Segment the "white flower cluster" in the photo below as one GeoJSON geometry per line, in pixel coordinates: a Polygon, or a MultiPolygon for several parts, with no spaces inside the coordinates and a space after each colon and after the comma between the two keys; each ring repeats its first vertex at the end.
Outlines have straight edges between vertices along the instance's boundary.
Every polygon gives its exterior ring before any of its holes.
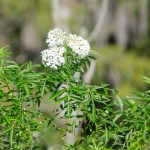
{"type": "Polygon", "coordinates": [[[90,50],[90,46],[88,42],[88,41],[79,36],[71,34],[68,35],[60,29],[59,28],[55,28],[57,29],[51,30],[48,34],[48,39],[46,40],[46,44],[47,42],[49,48],[41,52],[42,56],[42,61],[43,65],[47,66],[51,66],[49,67],[56,69],[60,66],[61,66],[65,63],[65,59],[63,55],[65,52],[66,51],[64,47],[66,45],[70,47],[75,54],[76,54],[81,58],[83,58],[87,56],[90,50]]]}
{"type": "Polygon", "coordinates": [[[86,57],[89,53],[90,49],[90,45],[89,45],[88,41],[79,36],[74,35],[70,35],[69,38],[68,42],[68,46],[72,49],[72,51],[78,55],[78,56],[82,58],[86,57]]]}
{"type": "Polygon", "coordinates": [[[56,69],[59,67],[57,66],[62,66],[65,62],[65,60],[63,56],[64,51],[65,53],[65,48],[63,47],[53,47],[48,49],[47,49],[41,52],[42,54],[42,63],[46,66],[50,66],[52,68],[56,69]]]}
{"type": "Polygon", "coordinates": [[[65,35],[66,33],[61,30],[62,29],[57,28],[53,30],[51,30],[48,34],[48,39],[46,40],[46,44],[47,42],[49,47],[62,46],[64,45],[66,36],[65,35]]]}
{"type": "Polygon", "coordinates": [[[65,32],[64,33],[61,29],[57,28],[53,30],[51,30],[48,34],[48,39],[46,40],[46,44],[47,43],[49,48],[41,52],[42,56],[42,62],[44,66],[50,66],[52,68],[56,69],[60,66],[61,66],[65,63],[65,59],[63,55],[65,51],[65,48],[62,46],[64,46],[65,32]]]}

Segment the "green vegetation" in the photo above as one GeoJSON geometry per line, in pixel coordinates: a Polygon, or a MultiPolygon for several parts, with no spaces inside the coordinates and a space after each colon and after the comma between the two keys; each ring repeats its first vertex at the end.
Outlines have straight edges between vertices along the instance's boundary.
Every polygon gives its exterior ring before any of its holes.
{"type": "MultiPolygon", "coordinates": [[[[89,61],[94,56],[88,56],[82,62],[68,54],[67,56],[69,61],[67,65],[55,71],[53,69],[47,68],[41,65],[34,65],[30,62],[20,65],[14,62],[8,60],[9,55],[4,48],[0,50],[0,117],[0,145],[1,149],[41,149],[41,144],[39,134],[44,132],[44,131],[48,125],[54,136],[58,137],[62,134],[62,137],[69,132],[74,133],[76,128],[80,129],[81,133],[80,137],[77,137],[75,144],[71,145],[60,145],[60,147],[65,147],[65,149],[81,149],[92,150],[90,149],[98,150],[102,149],[119,150],[137,150],[141,149],[142,150],[147,148],[150,140],[150,91],[140,92],[136,92],[134,96],[121,99],[115,90],[111,89],[106,85],[94,86],[96,85],[87,85],[82,82],[82,80],[73,76],[76,71],[82,72],[83,73],[88,65],[89,61]],[[48,94],[50,94],[48,100],[61,105],[49,116],[40,111],[38,106],[42,103],[43,97],[48,94]],[[56,119],[63,110],[65,113],[60,119],[67,119],[68,123],[63,127],[58,127],[56,124],[56,119]],[[82,126],[79,122],[73,121],[69,121],[71,119],[80,119],[82,122],[82,126]],[[61,84],[66,85],[59,88],[61,84]],[[75,116],[74,112],[78,112],[75,116]],[[77,62],[72,64],[72,61],[77,62]],[[65,104],[63,106],[60,102],[65,104]]],[[[144,80],[150,87],[150,79],[145,76],[144,80]]],[[[59,145],[57,138],[53,138],[59,145]]],[[[62,144],[65,142],[59,141],[62,144]]]]}
{"type": "Polygon", "coordinates": [[[8,52],[8,48],[0,48],[0,150],[29,150],[35,150],[39,149],[44,150],[50,149],[59,150],[65,149],[72,150],[145,150],[149,149],[150,143],[150,12],[150,0],[108,0],[108,3],[104,0],[22,0],[18,1],[8,0],[0,0],[0,46],[9,45],[11,54],[8,52]],[[96,51],[97,56],[95,72],[90,85],[83,83],[82,77],[90,65],[90,60],[95,58],[91,55],[80,61],[71,56],[67,58],[68,60],[68,66],[60,67],[58,71],[41,65],[39,56],[41,51],[46,49],[45,41],[47,32],[54,27],[60,27],[69,32],[78,33],[82,36],[87,38],[96,51]],[[69,133],[75,134],[75,143],[71,145],[67,144],[65,137],[69,133]],[[81,73],[81,78],[74,77],[75,72],[81,73]],[[93,31],[97,34],[91,38],[93,31]],[[76,132],[76,129],[80,130],[79,136],[76,132]],[[107,10],[104,14],[102,10],[107,10]],[[75,63],[72,63],[73,59],[75,63]]]}

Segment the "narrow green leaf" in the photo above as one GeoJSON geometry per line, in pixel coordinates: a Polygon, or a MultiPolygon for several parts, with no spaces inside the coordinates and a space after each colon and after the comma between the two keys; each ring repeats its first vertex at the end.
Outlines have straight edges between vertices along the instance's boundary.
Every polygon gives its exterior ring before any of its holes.
{"type": "Polygon", "coordinates": [[[92,118],[93,124],[95,121],[96,110],[95,107],[94,100],[92,100],[92,118]]]}
{"type": "Polygon", "coordinates": [[[29,93],[29,89],[26,83],[23,84],[23,85],[26,92],[26,95],[29,96],[30,94],[29,93]]]}
{"type": "Polygon", "coordinates": [[[57,91],[54,93],[53,93],[49,99],[52,100],[60,96],[64,93],[65,93],[66,89],[62,89],[62,90],[57,91]]]}
{"type": "Polygon", "coordinates": [[[108,130],[106,124],[105,125],[105,145],[107,145],[109,139],[107,138],[109,138],[108,135],[108,130]]]}
{"type": "Polygon", "coordinates": [[[68,97],[62,97],[64,98],[60,98],[55,101],[59,103],[64,101],[68,99],[68,97]]]}
{"type": "Polygon", "coordinates": [[[75,131],[76,123],[77,122],[73,121],[72,126],[72,131],[73,135],[75,135],[75,131]]]}
{"type": "Polygon", "coordinates": [[[116,115],[116,116],[113,120],[113,122],[116,122],[122,115],[123,114],[120,114],[116,115]]]}
{"type": "Polygon", "coordinates": [[[45,81],[42,88],[41,93],[41,97],[45,96],[44,95],[45,89],[46,81],[45,81]]]}
{"type": "Polygon", "coordinates": [[[92,106],[92,121],[94,124],[95,121],[96,111],[94,99],[94,94],[91,90],[90,96],[91,94],[92,106]]]}
{"type": "Polygon", "coordinates": [[[13,125],[10,132],[10,150],[12,148],[13,144],[13,133],[14,125],[13,125]]]}
{"type": "Polygon", "coordinates": [[[67,115],[70,119],[71,108],[70,110],[70,103],[68,99],[67,106],[67,115]]]}
{"type": "Polygon", "coordinates": [[[121,110],[122,112],[123,110],[123,103],[121,99],[118,95],[116,95],[117,105],[119,105],[119,106],[121,110]]]}

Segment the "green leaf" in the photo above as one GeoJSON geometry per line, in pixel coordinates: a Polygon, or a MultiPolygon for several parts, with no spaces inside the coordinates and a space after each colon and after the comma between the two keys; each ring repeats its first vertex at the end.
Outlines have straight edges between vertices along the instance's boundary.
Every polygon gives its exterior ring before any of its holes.
{"type": "Polygon", "coordinates": [[[64,98],[60,98],[55,101],[59,103],[65,101],[69,98],[67,97],[62,97],[64,98]]]}
{"type": "Polygon", "coordinates": [[[92,100],[92,118],[93,124],[95,121],[96,112],[94,100],[92,100]]]}
{"type": "Polygon", "coordinates": [[[123,114],[120,114],[116,115],[116,116],[113,120],[113,122],[116,122],[122,115],[123,114]]]}
{"type": "Polygon", "coordinates": [[[105,125],[105,145],[107,145],[109,139],[108,134],[108,130],[106,124],[105,125]]]}
{"type": "Polygon", "coordinates": [[[73,121],[72,126],[72,132],[75,137],[75,131],[76,127],[75,129],[76,125],[76,123],[77,122],[73,121]]]}
{"type": "Polygon", "coordinates": [[[57,91],[51,95],[52,96],[48,98],[51,100],[55,100],[54,99],[59,97],[60,96],[64,93],[65,93],[66,89],[62,89],[62,90],[57,91]]]}
{"type": "Polygon", "coordinates": [[[3,91],[1,89],[0,91],[0,98],[1,98],[5,95],[3,91]]]}
{"type": "Polygon", "coordinates": [[[68,98],[67,107],[67,115],[70,119],[71,110],[70,106],[70,102],[68,98]]]}
{"type": "Polygon", "coordinates": [[[30,94],[29,89],[26,83],[23,84],[23,85],[26,92],[26,95],[29,96],[30,94]]]}
{"type": "Polygon", "coordinates": [[[45,96],[44,95],[45,89],[46,81],[45,81],[42,88],[41,93],[41,97],[45,96]]]}
{"type": "Polygon", "coordinates": [[[118,107],[118,104],[121,110],[122,112],[123,110],[123,103],[121,99],[118,95],[116,95],[116,99],[117,101],[116,102],[118,107]]]}
{"type": "Polygon", "coordinates": [[[10,132],[10,150],[12,148],[13,144],[13,132],[14,126],[13,124],[10,132]]]}

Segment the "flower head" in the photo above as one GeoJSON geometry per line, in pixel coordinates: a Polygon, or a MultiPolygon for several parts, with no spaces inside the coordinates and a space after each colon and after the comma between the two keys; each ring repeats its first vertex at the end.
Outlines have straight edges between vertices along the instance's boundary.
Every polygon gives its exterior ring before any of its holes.
{"type": "Polygon", "coordinates": [[[90,46],[87,40],[86,40],[79,36],[75,35],[71,35],[73,34],[69,35],[67,42],[69,43],[67,43],[70,48],[71,48],[73,52],[77,54],[79,57],[83,58],[88,55],[90,50],[90,46]]]}
{"type": "Polygon", "coordinates": [[[84,58],[85,57],[89,54],[90,49],[90,45],[89,45],[88,41],[79,36],[71,34],[68,34],[61,30],[62,29],[57,28],[53,30],[51,30],[48,34],[48,38],[46,41],[47,44],[48,42],[48,46],[49,48],[41,52],[42,56],[42,62],[44,66],[49,66],[52,68],[56,69],[60,66],[64,65],[65,61],[65,54],[64,56],[65,50],[66,52],[65,45],[66,45],[70,47],[72,52],[78,55],[80,59],[84,58]]]}
{"type": "Polygon", "coordinates": [[[45,50],[41,52],[42,56],[42,62],[44,66],[50,66],[52,68],[56,69],[60,66],[62,66],[65,62],[65,58],[63,56],[64,51],[65,53],[65,48],[61,47],[52,47],[54,48],[50,48],[45,50]]]}
{"type": "Polygon", "coordinates": [[[65,35],[66,33],[61,30],[62,29],[57,28],[53,30],[51,30],[48,34],[48,40],[47,38],[46,43],[48,43],[48,46],[51,47],[59,46],[63,46],[65,42],[65,35]]]}

